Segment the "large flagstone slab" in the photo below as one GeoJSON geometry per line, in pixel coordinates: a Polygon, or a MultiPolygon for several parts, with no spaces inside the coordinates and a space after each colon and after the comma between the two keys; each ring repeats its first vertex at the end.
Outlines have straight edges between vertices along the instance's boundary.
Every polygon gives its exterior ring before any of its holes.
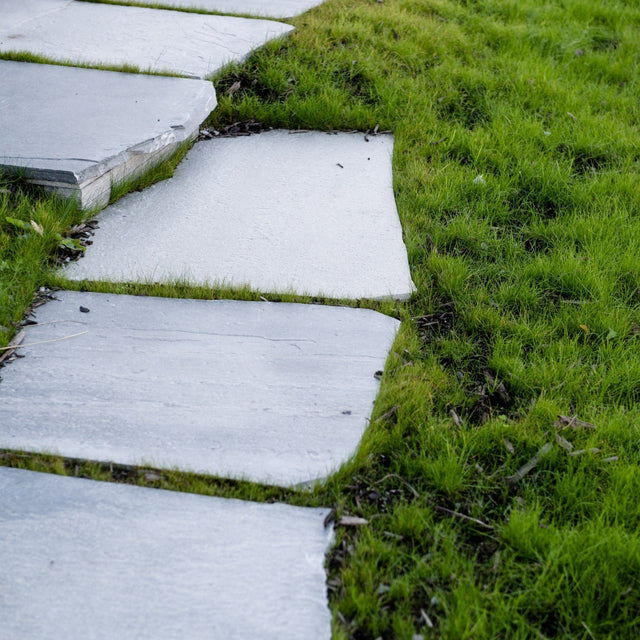
{"type": "Polygon", "coordinates": [[[27,52],[70,64],[133,65],[144,71],[172,72],[181,75],[201,78],[213,74],[227,63],[241,60],[253,50],[270,40],[288,33],[293,27],[270,20],[249,19],[153,9],[61,0],[30,0],[28,10],[21,7],[24,0],[4,0],[0,17],[0,51],[27,52]]]}
{"type": "Polygon", "coordinates": [[[157,4],[167,7],[173,7],[185,9],[196,9],[231,14],[238,14],[276,18],[286,18],[293,17],[321,4],[325,0],[200,0],[160,0],[157,4]]]}
{"type": "Polygon", "coordinates": [[[286,131],[274,131],[252,136],[197,142],[179,167],[173,178],[128,196],[108,208],[100,215],[100,228],[86,257],[69,267],[64,275],[74,280],[96,280],[165,282],[180,279],[199,284],[223,283],[266,292],[291,292],[339,298],[406,298],[414,291],[392,187],[392,166],[393,138],[389,135],[366,138],[363,134],[290,133],[286,131]]]}
{"type": "Polygon", "coordinates": [[[168,639],[290,640],[331,638],[331,632],[323,565],[332,534],[322,526],[328,510],[261,504],[43,474],[0,467],[0,638],[8,640],[43,638],[87,639],[138,638],[168,639]]]}
{"type": "Polygon", "coordinates": [[[68,197],[75,197],[84,208],[104,206],[108,203],[112,185],[132,177],[169,156],[183,143],[196,135],[202,122],[216,106],[215,92],[210,81],[131,74],[0,60],[0,170],[21,173],[32,182],[68,197]]]}
{"type": "Polygon", "coordinates": [[[57,453],[70,457],[179,469],[286,486],[324,477],[354,454],[370,415],[379,384],[373,374],[382,369],[399,324],[396,320],[370,310],[310,305],[255,302],[182,300],[57,291],[57,299],[37,309],[37,326],[28,327],[21,352],[26,356],[4,367],[0,384],[0,448],[57,453]]]}

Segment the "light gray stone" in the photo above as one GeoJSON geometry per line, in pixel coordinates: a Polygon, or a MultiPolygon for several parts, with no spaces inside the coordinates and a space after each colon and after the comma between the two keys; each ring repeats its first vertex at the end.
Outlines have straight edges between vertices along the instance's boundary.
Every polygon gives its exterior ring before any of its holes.
{"type": "Polygon", "coordinates": [[[325,476],[354,454],[367,423],[379,385],[373,374],[382,369],[399,324],[396,320],[370,310],[323,306],[256,302],[179,300],[58,291],[58,299],[38,308],[35,318],[40,325],[27,327],[22,357],[3,369],[0,385],[0,448],[57,453],[70,457],[179,469],[280,485],[291,485],[325,476]]]}
{"type": "Polygon", "coordinates": [[[367,143],[363,134],[346,133],[334,135],[319,132],[291,134],[286,131],[273,131],[254,136],[198,142],[178,168],[173,178],[128,196],[106,209],[100,216],[100,227],[93,245],[83,259],[69,267],[65,275],[73,280],[164,281],[183,279],[193,283],[224,283],[266,292],[292,292],[338,298],[407,298],[414,289],[393,194],[391,160],[394,140],[390,135],[371,137],[367,143]]]}
{"type": "Polygon", "coordinates": [[[64,639],[70,640],[127,638],[255,640],[298,640],[310,638],[330,640],[331,629],[323,565],[332,534],[322,526],[328,510],[261,504],[43,474],[0,467],[0,636],[1,640],[64,639]]]}
{"type": "Polygon", "coordinates": [[[227,63],[244,59],[252,50],[292,30],[292,26],[269,20],[259,20],[132,7],[61,0],[30,0],[27,8],[22,8],[23,0],[3,0],[0,16],[0,51],[28,52],[71,64],[133,65],[144,71],[172,72],[181,75],[201,78],[213,74],[227,63]]]}
{"type": "Polygon", "coordinates": [[[324,0],[199,0],[159,0],[158,4],[165,7],[196,9],[229,14],[237,14],[276,18],[287,18],[295,16],[321,4],[324,0]]]}
{"type": "Polygon", "coordinates": [[[131,178],[175,152],[179,145],[195,137],[202,122],[217,105],[212,83],[202,80],[140,75],[17,62],[0,61],[0,170],[24,174],[30,181],[78,200],[84,208],[101,207],[108,204],[112,184],[131,178]]]}

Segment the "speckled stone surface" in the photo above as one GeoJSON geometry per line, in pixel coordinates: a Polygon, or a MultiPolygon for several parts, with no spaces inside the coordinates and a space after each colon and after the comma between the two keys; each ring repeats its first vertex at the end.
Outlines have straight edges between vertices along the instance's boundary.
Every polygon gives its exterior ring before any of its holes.
{"type": "Polygon", "coordinates": [[[57,453],[71,457],[185,470],[287,486],[324,477],[354,454],[372,410],[380,382],[373,375],[383,368],[400,322],[372,310],[312,305],[256,302],[183,300],[57,291],[56,299],[37,309],[35,319],[40,325],[27,327],[20,358],[3,368],[0,386],[0,448],[57,453]]]}
{"type": "Polygon", "coordinates": [[[293,17],[321,4],[323,0],[201,0],[157,0],[158,4],[165,7],[175,7],[197,9],[232,14],[250,15],[259,17],[282,18],[293,17]]]}
{"type": "Polygon", "coordinates": [[[269,640],[331,639],[331,619],[326,596],[324,557],[331,540],[331,531],[322,525],[329,510],[261,504],[43,474],[0,467],[0,639],[5,640],[28,640],[50,638],[73,640],[126,638],[247,640],[259,638],[269,640]]]}
{"type": "Polygon", "coordinates": [[[67,196],[76,197],[85,208],[108,204],[112,184],[131,177],[159,162],[176,150],[180,144],[194,137],[203,121],[217,105],[212,83],[203,80],[131,74],[0,60],[0,168],[5,171],[22,173],[33,182],[67,196]]]}
{"type": "Polygon", "coordinates": [[[183,279],[196,284],[224,283],[265,292],[291,292],[339,298],[407,298],[414,290],[392,186],[393,137],[386,135],[366,138],[363,134],[290,133],[286,131],[272,131],[253,136],[197,142],[177,170],[173,178],[138,193],[131,194],[100,213],[100,227],[86,256],[66,270],[65,275],[72,279],[163,282],[183,279]]]}
{"type": "Polygon", "coordinates": [[[288,33],[294,27],[274,21],[210,15],[64,0],[29,0],[27,7],[23,6],[23,0],[3,0],[0,16],[0,51],[28,52],[70,64],[133,65],[144,71],[160,71],[201,78],[213,74],[227,63],[244,59],[251,51],[272,39],[288,33]]]}

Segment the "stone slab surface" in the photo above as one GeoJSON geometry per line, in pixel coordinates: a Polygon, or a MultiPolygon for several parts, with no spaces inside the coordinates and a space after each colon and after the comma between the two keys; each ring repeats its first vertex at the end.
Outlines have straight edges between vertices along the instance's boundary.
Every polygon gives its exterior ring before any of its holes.
{"type": "Polygon", "coordinates": [[[269,40],[287,34],[294,27],[270,20],[248,19],[142,8],[80,2],[72,0],[29,0],[28,9],[22,8],[23,0],[3,0],[0,15],[0,51],[28,52],[71,64],[133,65],[144,71],[160,71],[201,78],[212,74],[229,62],[242,60],[254,49],[263,45],[269,40]]]}
{"type": "Polygon", "coordinates": [[[216,106],[215,90],[210,82],[201,80],[131,74],[0,60],[0,169],[24,173],[33,182],[79,198],[83,207],[103,206],[108,203],[112,183],[126,179],[166,157],[182,143],[196,135],[202,122],[216,106]]]}
{"type": "Polygon", "coordinates": [[[399,324],[397,320],[370,310],[326,306],[255,302],[182,300],[57,291],[58,298],[37,309],[37,326],[27,327],[22,357],[4,368],[0,385],[0,448],[57,453],[70,457],[186,470],[287,486],[324,477],[353,455],[368,421],[379,384],[373,374],[382,369],[399,324]]]}
{"type": "Polygon", "coordinates": [[[291,292],[339,298],[407,298],[414,289],[392,187],[393,137],[381,135],[365,141],[364,134],[290,133],[286,131],[274,131],[252,136],[197,142],[179,167],[173,178],[131,195],[110,206],[100,215],[100,228],[86,257],[69,267],[65,275],[73,280],[154,281],[186,280],[192,283],[223,283],[266,292],[291,292]]]}
{"type": "Polygon", "coordinates": [[[0,640],[150,638],[159,639],[300,640],[309,638],[330,640],[331,632],[323,563],[332,535],[322,524],[329,510],[252,503],[43,474],[0,467],[0,640]]]}
{"type": "Polygon", "coordinates": [[[231,14],[238,14],[276,18],[286,18],[293,17],[321,4],[324,0],[199,0],[161,0],[157,3],[162,6],[210,11],[231,14]]]}

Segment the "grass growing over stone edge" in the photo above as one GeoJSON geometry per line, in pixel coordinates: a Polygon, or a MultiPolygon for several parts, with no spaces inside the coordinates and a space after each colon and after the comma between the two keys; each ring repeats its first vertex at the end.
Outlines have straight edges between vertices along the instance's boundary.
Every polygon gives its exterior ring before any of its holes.
{"type": "Polygon", "coordinates": [[[0,60],[4,60],[16,62],[23,62],[73,67],[87,69],[97,69],[105,71],[139,74],[175,77],[185,77],[185,76],[168,70],[146,69],[142,69],[136,65],[130,64],[115,65],[111,64],[101,64],[70,59],[55,59],[45,56],[24,51],[14,50],[16,51],[0,51],[0,60]]]}
{"type": "MultiPolygon", "coordinates": [[[[337,544],[328,562],[335,638],[513,638],[636,638],[640,629],[639,451],[638,396],[640,388],[638,222],[638,72],[640,11],[634,3],[570,0],[542,5],[531,0],[387,0],[331,1],[293,21],[297,28],[289,40],[273,44],[216,79],[220,103],[210,122],[213,127],[253,118],[271,126],[332,129],[396,129],[395,189],[417,291],[386,369],[371,426],[355,459],[307,499],[309,504],[335,504],[339,513],[368,519],[368,525],[338,529],[337,544]]],[[[224,493],[221,483],[199,487],[178,477],[169,487],[224,493]]],[[[270,499],[268,490],[233,487],[232,492],[270,499]]],[[[23,290],[48,281],[38,269],[23,290]]]]}

